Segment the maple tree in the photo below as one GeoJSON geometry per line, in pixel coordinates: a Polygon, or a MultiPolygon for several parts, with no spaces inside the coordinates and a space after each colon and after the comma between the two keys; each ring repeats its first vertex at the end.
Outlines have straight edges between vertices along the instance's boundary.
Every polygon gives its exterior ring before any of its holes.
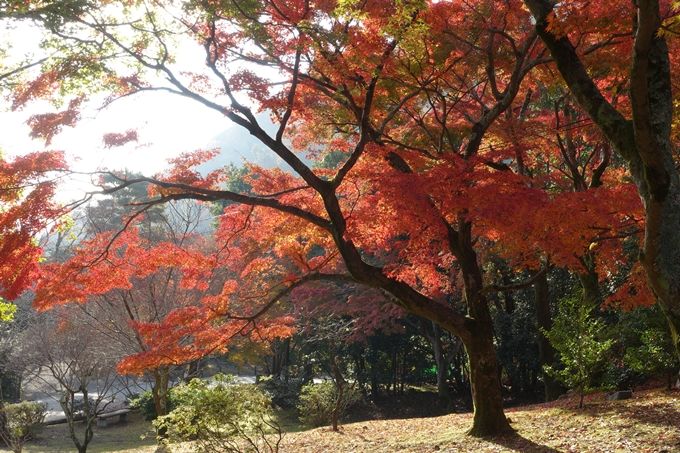
{"type": "MultiPolygon", "coordinates": [[[[626,184],[626,175],[612,154],[610,144],[577,107],[572,95],[557,79],[549,86],[541,87],[542,95],[536,103],[541,113],[526,116],[515,122],[505,122],[507,129],[503,131],[506,140],[515,146],[518,173],[526,175],[538,184],[545,183],[548,176],[549,191],[557,193],[578,193],[583,203],[589,203],[587,191],[596,191],[599,187],[626,184]],[[532,157],[532,151],[540,143],[545,155],[538,160],[532,157]]],[[[581,266],[570,266],[571,271],[577,276],[582,288],[583,296],[594,306],[602,302],[604,293],[600,288],[605,280],[612,287],[612,278],[625,272],[630,256],[624,252],[619,243],[610,241],[614,237],[624,238],[631,243],[637,242],[642,226],[639,220],[643,215],[639,212],[626,222],[621,223],[617,231],[603,230],[593,240],[589,247],[575,254],[581,266]]],[[[537,319],[539,355],[541,365],[552,366],[555,359],[555,350],[542,332],[552,328],[552,316],[550,304],[550,292],[547,274],[539,277],[535,283],[534,307],[537,319]]],[[[643,305],[648,303],[644,284],[635,286],[635,279],[630,276],[614,297],[607,298],[609,305],[624,305],[619,302],[625,298],[625,306],[643,305]],[[626,290],[633,288],[637,295],[626,290]]],[[[562,389],[552,376],[543,372],[546,401],[554,400],[562,394],[562,389]]],[[[629,193],[627,212],[634,212],[638,203],[629,193]]]]}
{"type": "Polygon", "coordinates": [[[185,364],[198,355],[187,352],[170,354],[163,360],[164,348],[183,348],[185,342],[175,336],[165,340],[162,330],[150,335],[142,334],[145,325],[162,322],[176,309],[194,305],[217,284],[218,279],[211,275],[210,267],[209,248],[202,236],[192,231],[201,220],[193,217],[202,210],[185,209],[188,218],[184,224],[178,219],[171,220],[167,218],[182,212],[182,208],[174,207],[168,214],[165,225],[137,225],[126,230],[113,242],[118,229],[101,233],[75,247],[72,258],[62,263],[57,262],[43,265],[41,277],[37,285],[35,307],[40,309],[81,302],[78,321],[107,336],[111,347],[116,347],[123,360],[118,369],[137,374],[149,374],[152,378],[152,391],[157,415],[167,415],[167,394],[172,366],[185,364]],[[197,277],[203,280],[200,284],[189,282],[197,277]],[[148,358],[150,348],[157,354],[148,358]]]}
{"type": "MultiPolygon", "coordinates": [[[[571,184],[581,188],[586,171],[597,184],[585,191],[564,190],[565,178],[536,170],[552,164],[545,140],[535,140],[537,125],[556,122],[553,107],[546,108],[541,92],[555,83],[552,71],[542,69],[554,59],[565,72],[551,45],[540,45],[550,37],[540,27],[546,16],[531,8],[539,23],[538,32],[522,2],[324,2],[266,1],[184,2],[178,15],[164,16],[131,2],[114,17],[95,9],[69,16],[57,29],[64,55],[12,93],[17,108],[37,97],[60,98],[64,83],[70,87],[68,110],[32,118],[33,135],[49,141],[63,126],[75,122],[87,88],[110,91],[110,101],[139,92],[161,90],[194,99],[245,129],[290,166],[297,175],[248,164],[247,193],[223,189],[229,174],[219,170],[203,175],[194,168],[215,155],[216,151],[198,151],[172,159],[169,171],[155,177],[120,178],[116,184],[103,186],[105,193],[144,183],[151,184],[149,206],[176,200],[228,201],[214,239],[219,252],[209,258],[192,255],[182,268],[195,282],[218,263],[239,279],[226,281],[220,293],[203,298],[199,305],[180,308],[161,321],[136,326],[153,347],[120,367],[129,371],[159,359],[182,360],[224,348],[233,336],[247,332],[273,338],[291,331],[288,318],[260,318],[296,288],[313,281],[342,281],[372,287],[395,306],[437,323],[462,339],[468,355],[475,412],[472,435],[498,434],[512,429],[504,416],[487,294],[525,287],[538,280],[554,265],[588,273],[582,257],[594,259],[603,270],[616,268],[617,240],[630,235],[643,221],[632,185],[602,175],[607,153],[592,151],[591,163],[577,170],[567,146],[552,145],[571,165],[571,184]],[[207,66],[191,72],[173,68],[173,33],[190,34],[202,45],[207,66]],[[499,285],[483,266],[490,256],[502,256],[513,269],[532,271],[531,280],[499,285]],[[278,129],[268,135],[242,92],[261,110],[269,111],[278,129]],[[462,292],[466,313],[455,310],[446,297],[455,291],[462,292]],[[308,166],[296,151],[334,165],[308,166]],[[149,340],[163,330],[162,343],[149,340]]],[[[611,66],[614,79],[624,73],[621,60],[610,57],[632,43],[629,35],[618,37],[619,23],[610,16],[622,12],[614,8],[597,13],[581,43],[583,58],[611,66]]],[[[48,293],[38,299],[44,308],[63,301],[85,301],[86,294],[70,291],[54,298],[48,293]]],[[[165,266],[176,259],[158,250],[165,266]]],[[[572,87],[572,93],[583,106],[583,96],[572,87]]],[[[107,237],[89,248],[106,247],[107,237]]],[[[90,265],[85,251],[79,268],[90,265]]]]}
{"type": "Polygon", "coordinates": [[[678,192],[680,185],[675,160],[677,152],[677,120],[673,98],[678,88],[670,79],[676,64],[675,58],[677,39],[666,40],[666,35],[676,33],[672,2],[651,0],[620,4],[615,8],[600,3],[576,2],[559,6],[547,0],[525,0],[536,22],[536,30],[552,56],[562,77],[581,107],[607,138],[626,163],[644,206],[646,219],[644,243],[639,258],[657,302],[667,317],[676,351],[680,357],[680,287],[677,279],[680,263],[677,252],[680,246],[678,192]],[[602,75],[592,75],[600,62],[589,60],[578,52],[583,48],[572,44],[593,31],[597,34],[610,33],[611,39],[629,37],[623,40],[628,51],[624,66],[620,63],[602,75]],[[627,99],[620,99],[618,93],[622,88],[628,91],[627,99]],[[628,23],[612,20],[615,16],[631,18],[628,23]],[[613,25],[619,28],[618,35],[609,30],[613,25]]]}
{"type": "MultiPolygon", "coordinates": [[[[10,160],[0,157],[0,297],[12,300],[16,298],[34,282],[37,276],[38,264],[44,253],[36,238],[51,224],[55,227],[58,220],[67,212],[67,208],[54,199],[59,180],[56,172],[68,170],[62,152],[35,152],[10,160]]],[[[0,310],[4,314],[11,313],[14,309],[2,304],[0,310]]]]}
{"type": "Polygon", "coordinates": [[[22,333],[21,350],[17,352],[15,360],[51,393],[56,395],[67,422],[69,435],[79,453],[85,453],[94,435],[93,428],[98,416],[104,412],[120,391],[118,381],[120,377],[115,372],[115,364],[120,358],[101,333],[83,324],[75,312],[79,307],[61,307],[39,317],[22,333]],[[96,384],[96,391],[91,387],[96,384]]]}

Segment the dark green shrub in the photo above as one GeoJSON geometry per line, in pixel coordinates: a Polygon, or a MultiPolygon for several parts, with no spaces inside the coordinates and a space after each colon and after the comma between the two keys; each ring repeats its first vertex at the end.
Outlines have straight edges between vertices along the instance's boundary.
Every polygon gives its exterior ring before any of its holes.
{"type": "Polygon", "coordinates": [[[673,348],[670,332],[657,328],[649,328],[639,333],[640,337],[641,345],[637,347],[630,347],[626,352],[624,361],[631,369],[645,374],[651,377],[659,377],[664,376],[667,380],[667,388],[671,388],[672,380],[676,375],[677,371],[680,364],[673,348]]]}
{"type": "Polygon", "coordinates": [[[283,408],[292,408],[297,406],[302,388],[307,381],[303,378],[290,378],[283,381],[276,376],[269,376],[261,379],[263,391],[271,400],[275,406],[283,408]]]}
{"type": "Polygon", "coordinates": [[[639,370],[634,369],[622,363],[617,362],[608,368],[603,377],[602,382],[603,389],[610,390],[634,390],[636,386],[644,382],[646,377],[644,373],[639,370]]]}
{"type": "MultiPolygon", "coordinates": [[[[158,416],[152,392],[150,390],[143,393],[136,398],[130,400],[129,403],[130,407],[139,410],[141,415],[148,421],[156,420],[158,416]]],[[[167,410],[169,414],[178,404],[178,402],[173,388],[168,390],[167,399],[167,410]]]]}
{"type": "Polygon", "coordinates": [[[97,405],[94,398],[88,396],[88,405],[86,405],[84,400],[81,396],[81,398],[76,398],[73,405],[73,415],[74,419],[79,420],[84,419],[86,415],[94,415],[93,413],[97,405]],[[90,414],[86,414],[86,408],[89,408],[90,414]]]}
{"type": "Polygon", "coordinates": [[[20,398],[21,388],[21,377],[14,373],[5,371],[0,374],[0,384],[3,398],[4,402],[19,402],[20,398]]]}

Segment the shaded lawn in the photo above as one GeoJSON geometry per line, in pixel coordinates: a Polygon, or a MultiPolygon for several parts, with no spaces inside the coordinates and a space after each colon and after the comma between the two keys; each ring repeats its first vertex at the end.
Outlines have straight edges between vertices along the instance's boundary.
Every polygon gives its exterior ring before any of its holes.
{"type": "MultiPolygon", "coordinates": [[[[632,452],[639,453],[680,453],[680,392],[655,389],[634,393],[633,400],[607,401],[602,393],[586,398],[586,408],[578,409],[578,397],[562,399],[552,403],[507,409],[506,412],[518,434],[501,438],[476,439],[466,436],[465,431],[471,426],[472,414],[454,414],[437,417],[364,421],[345,424],[338,434],[327,428],[297,431],[298,425],[292,421],[283,425],[290,431],[284,437],[281,452],[285,453],[438,452],[475,452],[614,453],[632,452]]],[[[152,426],[133,413],[128,422],[97,429],[89,451],[96,453],[106,452],[151,453],[156,451],[152,426]]],[[[23,451],[31,453],[50,453],[75,451],[70,443],[65,424],[47,428],[40,441],[29,443],[23,451]]],[[[171,451],[178,453],[191,451],[190,444],[172,445],[171,451]]],[[[292,414],[286,413],[283,418],[288,418],[292,414]]]]}

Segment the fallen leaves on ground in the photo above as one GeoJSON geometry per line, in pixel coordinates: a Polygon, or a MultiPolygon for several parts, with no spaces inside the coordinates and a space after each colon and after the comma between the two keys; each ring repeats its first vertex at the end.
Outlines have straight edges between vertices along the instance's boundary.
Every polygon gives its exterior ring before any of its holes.
{"type": "Polygon", "coordinates": [[[301,453],[424,452],[514,452],[531,453],[535,452],[554,453],[621,453],[626,452],[647,453],[680,453],[680,393],[659,390],[634,393],[634,399],[619,401],[607,401],[603,395],[592,396],[583,409],[578,409],[576,398],[562,399],[555,403],[511,409],[505,411],[517,431],[517,435],[494,438],[478,439],[464,435],[472,422],[472,414],[456,414],[439,417],[368,421],[344,425],[338,434],[327,428],[287,434],[283,442],[282,453],[301,453]]]}

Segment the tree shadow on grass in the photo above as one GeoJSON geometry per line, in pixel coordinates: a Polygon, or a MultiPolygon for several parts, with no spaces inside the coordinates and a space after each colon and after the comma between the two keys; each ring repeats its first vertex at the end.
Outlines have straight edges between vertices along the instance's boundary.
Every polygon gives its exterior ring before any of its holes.
{"type": "Polygon", "coordinates": [[[616,401],[612,401],[588,406],[584,409],[565,409],[565,411],[580,411],[585,415],[594,417],[609,416],[614,414],[631,420],[640,423],[662,427],[677,428],[680,424],[680,409],[675,405],[665,402],[652,402],[650,401],[646,404],[620,404],[616,401]]]}
{"type": "Polygon", "coordinates": [[[680,411],[676,406],[666,403],[659,403],[630,408],[627,414],[630,418],[634,419],[638,422],[664,427],[677,428],[680,424],[680,411]]]}
{"type": "Polygon", "coordinates": [[[500,437],[487,438],[488,441],[522,453],[562,453],[560,450],[544,445],[539,444],[523,437],[518,432],[500,437]]]}

